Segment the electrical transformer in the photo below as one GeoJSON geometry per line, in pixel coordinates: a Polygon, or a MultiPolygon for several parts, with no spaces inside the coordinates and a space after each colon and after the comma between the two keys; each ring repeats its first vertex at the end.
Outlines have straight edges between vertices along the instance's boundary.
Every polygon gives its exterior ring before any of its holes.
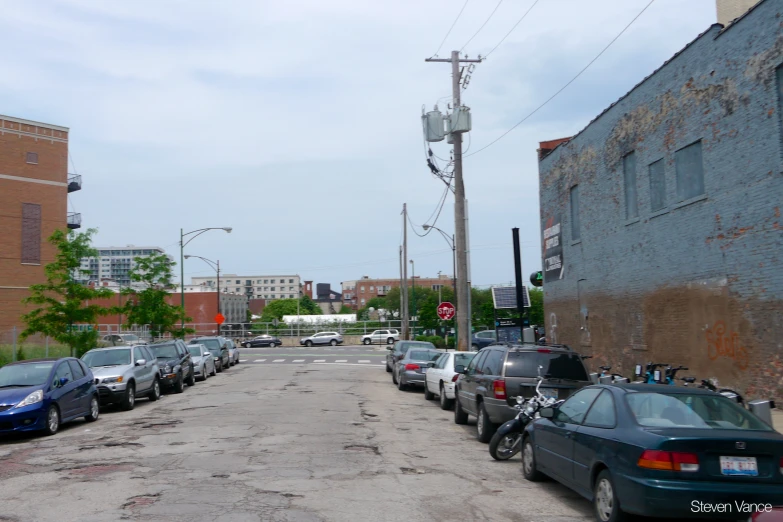
{"type": "Polygon", "coordinates": [[[446,140],[448,144],[453,144],[454,142],[454,135],[451,130],[451,121],[450,117],[446,117],[445,120],[445,124],[446,140]]]}
{"type": "Polygon", "coordinates": [[[444,140],[444,118],[442,113],[438,109],[436,105],[434,110],[422,115],[425,138],[427,142],[438,142],[444,140]]]}
{"type": "Polygon", "coordinates": [[[462,133],[471,131],[472,127],[471,115],[469,107],[462,106],[455,108],[450,116],[451,132],[454,133],[462,133]]]}

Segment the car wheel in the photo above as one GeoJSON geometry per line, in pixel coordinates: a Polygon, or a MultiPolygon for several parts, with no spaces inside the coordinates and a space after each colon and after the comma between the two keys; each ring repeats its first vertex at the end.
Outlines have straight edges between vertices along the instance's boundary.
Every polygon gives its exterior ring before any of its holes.
{"type": "Polygon", "coordinates": [[[230,360],[225,366],[221,360],[221,364],[223,371],[226,371],[230,369],[230,360]]]}
{"type": "Polygon", "coordinates": [[[100,411],[99,410],[99,402],[97,396],[92,396],[90,403],[90,409],[89,414],[84,417],[87,422],[93,422],[97,420],[99,416],[100,411]]]}
{"type": "Polygon", "coordinates": [[[308,340],[305,342],[305,346],[308,347],[308,348],[313,346],[313,345],[312,341],[308,340]]]}
{"type": "Polygon", "coordinates": [[[472,344],[472,349],[473,351],[477,351],[478,350],[478,346],[476,344],[472,344]]]}
{"type": "Polygon", "coordinates": [[[330,341],[330,345],[334,347],[335,346],[338,344],[336,340],[334,339],[330,341]]]}
{"type": "Polygon", "coordinates": [[[371,340],[367,338],[362,341],[364,345],[369,345],[371,344],[371,340]]]}
{"type": "Polygon", "coordinates": [[[215,365],[216,370],[216,373],[221,373],[222,371],[222,361],[215,365]]]}
{"type": "Polygon", "coordinates": [[[467,424],[468,420],[468,414],[462,409],[458,394],[455,400],[454,407],[454,420],[455,424],[462,425],[467,424]]]}
{"type": "Polygon", "coordinates": [[[619,522],[626,519],[625,515],[622,511],[616,495],[616,491],[611,476],[608,469],[604,469],[599,474],[596,480],[594,488],[593,502],[596,518],[602,522],[619,522]]]}
{"type": "Polygon", "coordinates": [[[194,368],[195,367],[191,366],[189,376],[186,382],[188,386],[192,387],[194,386],[196,381],[195,378],[195,373],[194,368]]]}
{"type": "Polygon", "coordinates": [[[425,400],[433,400],[435,396],[434,395],[434,394],[429,391],[428,386],[426,379],[425,378],[424,392],[424,396],[425,400]]]}
{"type": "Polygon", "coordinates": [[[387,340],[387,344],[393,344],[394,342],[394,338],[390,337],[387,340]]]}
{"type": "Polygon", "coordinates": [[[447,410],[451,408],[453,403],[453,399],[447,398],[444,386],[441,383],[440,390],[440,395],[439,399],[441,410],[447,410]]]}
{"type": "Polygon", "coordinates": [[[477,428],[477,437],[480,442],[487,443],[491,440],[492,436],[496,430],[496,426],[491,422],[487,413],[483,402],[481,402],[478,409],[477,428]]]}
{"type": "Polygon", "coordinates": [[[528,436],[523,442],[522,457],[522,468],[525,479],[532,482],[537,482],[543,480],[544,476],[537,468],[536,464],[533,443],[528,436]]]}
{"type": "Polygon", "coordinates": [[[121,403],[121,408],[126,411],[129,411],[133,409],[135,405],[135,385],[132,383],[127,383],[125,395],[121,403]]]}
{"type": "Polygon", "coordinates": [[[161,395],[161,391],[159,379],[156,377],[153,382],[150,393],[149,393],[148,397],[150,401],[157,401],[161,395]]]}
{"type": "Polygon", "coordinates": [[[387,361],[386,366],[386,371],[387,373],[391,373],[392,371],[391,367],[389,365],[387,361]]]}
{"type": "Polygon", "coordinates": [[[237,354],[237,358],[235,362],[235,364],[240,364],[239,354],[237,354]]]}
{"type": "Polygon", "coordinates": [[[60,417],[58,408],[54,405],[50,405],[47,411],[47,417],[46,426],[44,430],[47,435],[52,435],[56,434],[59,429],[60,423],[60,417]]]}
{"type": "Polygon", "coordinates": [[[398,375],[397,384],[398,390],[403,391],[407,389],[407,385],[403,383],[401,374],[399,377],[398,375]]]}
{"type": "Polygon", "coordinates": [[[392,380],[395,385],[398,384],[398,380],[397,378],[396,371],[392,370],[392,380]]]}
{"type": "Polygon", "coordinates": [[[206,365],[203,365],[201,368],[200,372],[201,376],[200,381],[206,381],[208,377],[208,375],[206,369],[206,365]]]}
{"type": "Polygon", "coordinates": [[[183,393],[184,389],[184,379],[181,373],[180,373],[178,377],[177,381],[174,386],[174,389],[175,393],[183,393]]]}
{"type": "Polygon", "coordinates": [[[213,364],[213,368],[210,374],[210,376],[216,376],[217,372],[217,368],[216,365],[213,364]]]}

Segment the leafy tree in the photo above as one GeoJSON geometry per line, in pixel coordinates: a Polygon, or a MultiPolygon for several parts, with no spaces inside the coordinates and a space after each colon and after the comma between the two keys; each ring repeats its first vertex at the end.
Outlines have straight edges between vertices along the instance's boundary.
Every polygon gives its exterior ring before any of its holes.
{"type": "Polygon", "coordinates": [[[530,325],[544,326],[544,294],[542,289],[534,287],[529,290],[530,296],[531,307],[529,310],[530,325]]]}
{"type": "MultiPolygon", "coordinates": [[[[280,299],[274,300],[265,306],[261,318],[259,322],[264,323],[269,323],[276,319],[280,322],[284,315],[297,315],[297,299],[280,299]]],[[[299,301],[299,315],[321,315],[322,311],[318,305],[311,299],[307,296],[303,296],[299,301]]]]}
{"type": "Polygon", "coordinates": [[[31,295],[22,300],[26,304],[39,306],[22,317],[27,326],[20,336],[22,340],[34,334],[39,333],[53,338],[59,343],[69,346],[72,354],[78,356],[97,345],[98,331],[91,328],[100,316],[109,314],[112,310],[97,304],[85,304],[99,299],[113,296],[114,292],[105,288],[93,288],[76,282],[74,276],[80,273],[81,258],[98,256],[98,252],[89,246],[96,229],[89,229],[83,233],[67,232],[57,229],[48,240],[57,250],[55,260],[45,266],[46,283],[29,286],[31,295]],[[89,329],[84,327],[77,329],[74,325],[88,325],[89,329]]]}
{"type": "Polygon", "coordinates": [[[338,313],[341,314],[354,314],[354,313],[353,309],[348,306],[344,304],[343,304],[340,309],[338,313]]]}
{"type": "Polygon", "coordinates": [[[150,332],[154,338],[169,333],[178,338],[184,338],[185,334],[195,332],[190,328],[182,328],[182,323],[192,321],[191,317],[187,317],[182,306],[169,304],[170,293],[175,287],[173,281],[173,268],[176,264],[163,254],[154,254],[147,257],[135,257],[135,266],[130,272],[130,278],[134,282],[143,284],[146,288],[140,291],[128,288],[123,290],[122,294],[132,296],[126,303],[123,312],[126,318],[126,326],[135,325],[150,325],[150,332]]]}

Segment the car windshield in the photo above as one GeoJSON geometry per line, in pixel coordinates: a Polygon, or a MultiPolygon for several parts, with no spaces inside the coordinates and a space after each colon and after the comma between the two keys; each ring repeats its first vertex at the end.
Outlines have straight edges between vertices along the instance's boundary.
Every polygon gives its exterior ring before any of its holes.
{"type": "Polygon", "coordinates": [[[587,381],[588,377],[581,359],[577,354],[569,353],[552,353],[544,351],[513,351],[509,352],[505,368],[505,377],[513,377],[536,378],[539,374],[539,366],[541,366],[541,376],[554,379],[558,378],[572,380],[587,381]]]}
{"type": "Polygon", "coordinates": [[[203,339],[195,341],[191,341],[191,344],[201,344],[205,346],[212,352],[219,351],[220,349],[220,343],[215,339],[203,339]]]}
{"type": "Polygon", "coordinates": [[[639,392],[626,394],[626,400],[638,424],[647,427],[674,427],[678,428],[751,430],[772,431],[770,427],[733,401],[720,395],[679,393],[674,394],[639,392]]]}
{"type": "Polygon", "coordinates": [[[201,345],[188,345],[188,350],[191,355],[195,357],[201,357],[203,353],[204,347],[201,345]]]}
{"type": "Polygon", "coordinates": [[[42,385],[48,381],[48,377],[55,362],[40,362],[38,363],[28,363],[5,366],[0,369],[0,388],[4,388],[30,386],[42,385]]]}
{"type": "Polygon", "coordinates": [[[85,354],[82,359],[89,367],[94,368],[108,366],[127,365],[131,364],[131,349],[118,349],[116,350],[97,350],[91,351],[85,354]]]}
{"type": "Polygon", "coordinates": [[[165,359],[176,358],[178,357],[177,352],[175,345],[171,344],[164,344],[162,345],[153,345],[148,347],[153,354],[159,359],[165,359]]]}
{"type": "Polygon", "coordinates": [[[439,358],[442,354],[441,352],[420,350],[412,350],[408,352],[408,359],[418,361],[434,361],[439,358]]]}
{"type": "Polygon", "coordinates": [[[475,355],[474,353],[468,354],[458,354],[460,353],[454,355],[454,366],[461,365],[467,367],[475,355]]]}
{"type": "Polygon", "coordinates": [[[417,349],[430,349],[434,350],[436,348],[434,344],[427,342],[410,341],[405,343],[400,348],[404,350],[417,349]]]}
{"type": "Polygon", "coordinates": [[[133,334],[124,334],[120,337],[126,342],[134,342],[139,340],[140,338],[137,336],[133,334]]]}

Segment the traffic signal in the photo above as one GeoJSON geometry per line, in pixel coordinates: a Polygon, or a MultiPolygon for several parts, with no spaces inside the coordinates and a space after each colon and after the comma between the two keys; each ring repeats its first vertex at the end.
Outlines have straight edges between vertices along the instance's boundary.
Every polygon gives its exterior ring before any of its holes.
{"type": "Polygon", "coordinates": [[[530,279],[531,284],[536,287],[540,287],[543,286],[544,279],[543,277],[543,273],[542,271],[538,271],[531,274],[530,279]]]}

